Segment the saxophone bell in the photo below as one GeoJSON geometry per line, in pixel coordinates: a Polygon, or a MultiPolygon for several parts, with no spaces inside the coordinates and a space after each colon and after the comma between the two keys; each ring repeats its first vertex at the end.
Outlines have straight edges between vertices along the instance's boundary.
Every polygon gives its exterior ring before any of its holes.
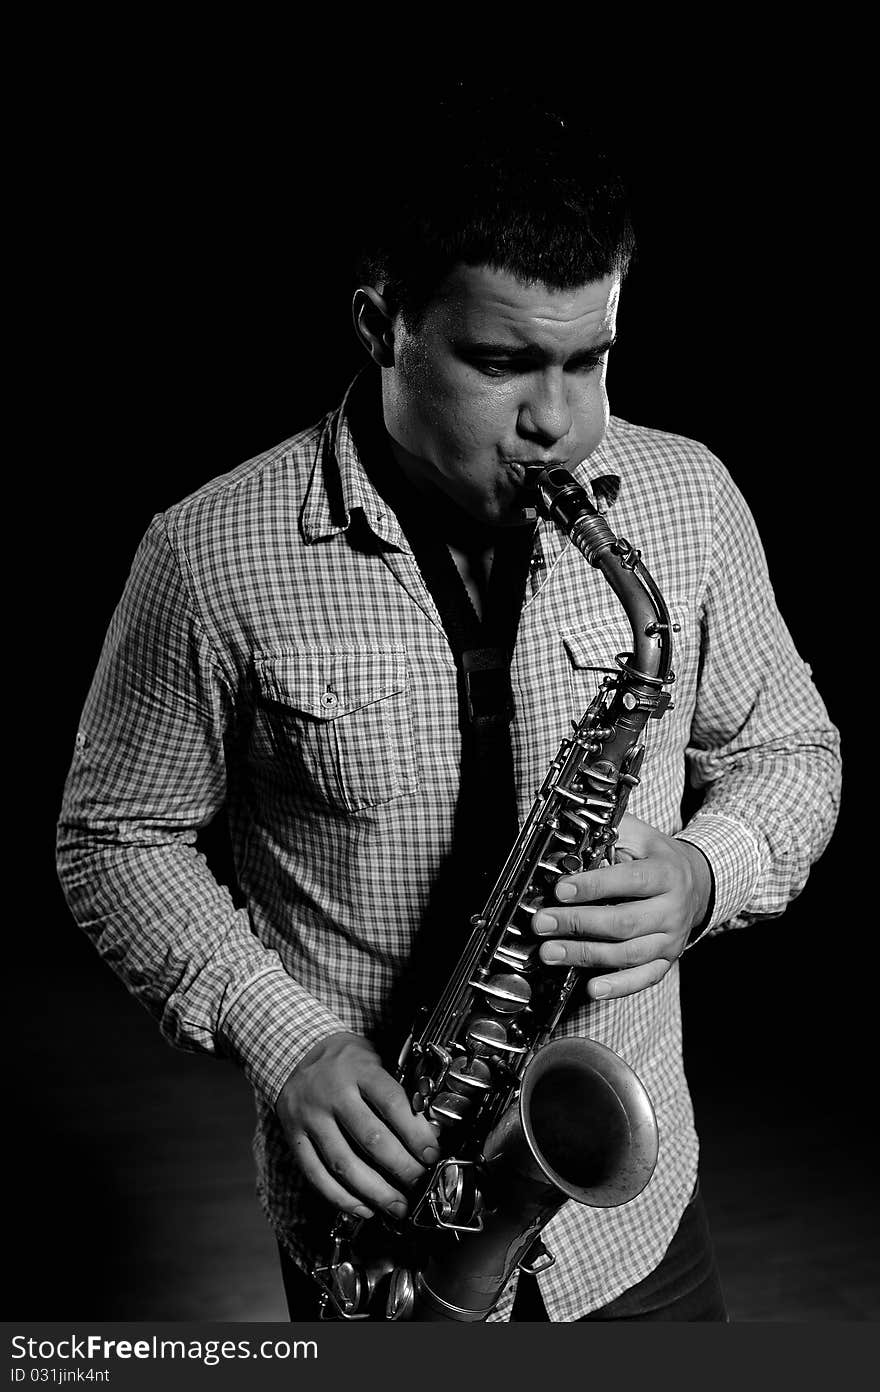
{"type": "Polygon", "coordinates": [[[524,1072],[517,1105],[510,1107],[483,1148],[486,1165],[499,1164],[518,1150],[522,1159],[510,1161],[525,1174],[541,1174],[566,1197],[590,1207],[614,1207],[632,1201],[646,1186],[655,1168],[658,1152],[658,1131],[652,1103],[639,1077],[616,1053],[593,1039],[572,1037],[554,1040],[540,1048],[524,1072]]]}
{"type": "Polygon", "coordinates": [[[405,1318],[432,1321],[482,1322],[488,1317],[516,1268],[540,1271],[553,1260],[540,1249],[539,1234],[567,1199],[595,1208],[616,1207],[639,1196],[651,1178],[658,1156],[658,1129],[649,1095],[634,1071],[614,1052],[590,1038],[564,1038],[551,1041],[537,1051],[523,1073],[519,1091],[487,1139],[478,1167],[485,1206],[480,1230],[459,1243],[451,1234],[436,1242],[429,1261],[421,1272],[395,1275],[398,1288],[407,1291],[405,1318]]]}

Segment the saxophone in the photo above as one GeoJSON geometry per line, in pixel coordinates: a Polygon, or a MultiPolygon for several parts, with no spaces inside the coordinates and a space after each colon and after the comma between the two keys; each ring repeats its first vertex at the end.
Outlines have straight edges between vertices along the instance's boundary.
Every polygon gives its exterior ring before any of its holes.
{"type": "Polygon", "coordinates": [[[410,1195],[409,1213],[402,1222],[340,1214],[332,1230],[330,1256],[311,1273],[321,1286],[321,1318],[478,1322],[487,1319],[517,1267],[536,1274],[554,1262],[539,1234],[567,1199],[601,1208],[625,1204],[644,1190],[656,1165],[659,1139],[652,1104],[639,1078],[614,1052],[592,1039],[552,1037],[574,999],[580,971],[544,968],[530,919],[550,897],[557,878],[615,862],[618,827],[645,754],[640,738],[649,718],[660,718],[669,706],[673,628],[664,599],[633,545],[616,536],[567,469],[533,467],[525,480],[542,515],[558,524],[591,565],[598,568],[623,605],[632,629],[633,652],[618,654],[588,709],[559,748],[482,911],[471,919],[471,935],[434,1009],[420,1012],[399,1056],[397,1075],[416,1112],[423,1113],[437,1131],[441,1158],[410,1195]]]}

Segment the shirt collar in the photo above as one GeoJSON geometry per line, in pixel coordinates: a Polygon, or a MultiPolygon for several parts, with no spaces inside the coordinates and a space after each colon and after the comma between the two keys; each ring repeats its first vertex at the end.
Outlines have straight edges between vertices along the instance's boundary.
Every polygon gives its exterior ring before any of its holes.
{"type": "MultiPolygon", "coordinates": [[[[373,485],[362,464],[352,429],[352,398],[354,391],[369,389],[364,376],[372,370],[367,366],[351,382],[339,408],[328,417],[322,436],[318,457],[301,513],[302,534],[307,542],[316,542],[346,532],[351,525],[353,514],[359,510],[375,535],[390,546],[407,552],[410,548],[395,515],[373,485]]],[[[620,466],[610,469],[604,438],[594,451],[573,470],[574,478],[590,491],[597,507],[603,514],[616,502],[621,486],[620,466]]]]}
{"type": "Polygon", "coordinates": [[[387,544],[408,551],[408,544],[394,514],[373,485],[361,461],[352,428],[352,398],[355,390],[362,391],[369,387],[364,377],[372,370],[367,366],[351,382],[339,408],[329,416],[322,435],[321,446],[302,510],[301,525],[306,542],[320,541],[348,530],[354,513],[359,510],[374,533],[387,544]]]}

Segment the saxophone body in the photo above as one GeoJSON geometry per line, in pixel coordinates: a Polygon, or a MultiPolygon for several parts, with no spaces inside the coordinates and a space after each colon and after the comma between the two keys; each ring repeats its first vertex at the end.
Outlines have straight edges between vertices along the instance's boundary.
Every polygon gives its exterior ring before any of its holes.
{"type": "Polygon", "coordinates": [[[640,739],[648,719],[661,717],[669,705],[672,649],[671,619],[658,588],[633,547],[615,534],[567,469],[533,469],[527,481],[543,514],[558,524],[619,597],[632,629],[633,652],[618,654],[588,709],[558,749],[482,912],[472,918],[470,937],[434,1009],[421,1011],[400,1054],[397,1073],[415,1111],[423,1113],[437,1131],[441,1159],[410,1196],[410,1213],[402,1223],[340,1215],[333,1229],[329,1259],[312,1272],[322,1289],[322,1318],[479,1322],[487,1318],[517,1267],[537,1273],[553,1263],[540,1234],[566,1200],[607,1208],[628,1202],[645,1189],[656,1164],[659,1138],[651,1101],[638,1077],[613,1051],[588,1038],[552,1038],[574,1000],[581,972],[547,968],[539,959],[540,941],[529,927],[536,911],[549,901],[557,878],[614,862],[619,825],[645,753],[640,739]]]}

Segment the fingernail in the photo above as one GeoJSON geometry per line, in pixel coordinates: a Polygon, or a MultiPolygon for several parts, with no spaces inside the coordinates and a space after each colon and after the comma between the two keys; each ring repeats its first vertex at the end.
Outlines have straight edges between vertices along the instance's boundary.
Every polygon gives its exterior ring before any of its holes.
{"type": "Polygon", "coordinates": [[[570,881],[560,881],[556,887],[556,895],[559,900],[568,901],[572,900],[576,897],[577,891],[576,885],[570,881]]]}
{"type": "Polygon", "coordinates": [[[406,1215],[407,1209],[406,1203],[402,1201],[394,1201],[388,1205],[387,1211],[395,1217],[402,1218],[406,1215]]]}
{"type": "Polygon", "coordinates": [[[610,983],[603,981],[597,981],[592,984],[592,990],[594,997],[598,998],[608,996],[611,991],[611,987],[610,983]]]}
{"type": "Polygon", "coordinates": [[[549,933],[556,931],[558,927],[557,920],[552,915],[542,911],[535,916],[532,922],[533,931],[538,934],[549,933]]]}
{"type": "Polygon", "coordinates": [[[374,1216],[371,1210],[363,1206],[357,1206],[353,1211],[355,1215],[361,1218],[368,1219],[372,1218],[374,1216]]]}
{"type": "Polygon", "coordinates": [[[427,1146],[422,1153],[422,1159],[428,1164],[434,1164],[440,1157],[440,1152],[438,1148],[434,1146],[427,1146]]]}
{"type": "Polygon", "coordinates": [[[561,944],[555,943],[551,943],[543,946],[540,953],[541,959],[545,962],[562,962],[565,958],[565,949],[561,944]]]}

